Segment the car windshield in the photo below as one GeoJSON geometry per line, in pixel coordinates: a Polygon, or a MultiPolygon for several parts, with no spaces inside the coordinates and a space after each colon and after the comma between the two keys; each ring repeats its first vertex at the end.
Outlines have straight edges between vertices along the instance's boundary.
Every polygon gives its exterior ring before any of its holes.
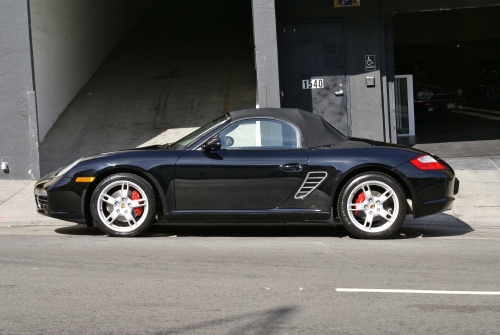
{"type": "Polygon", "coordinates": [[[217,125],[229,119],[229,115],[225,114],[224,115],[212,121],[201,127],[189,134],[177,141],[168,146],[169,149],[184,149],[188,145],[199,138],[206,132],[217,125]]]}

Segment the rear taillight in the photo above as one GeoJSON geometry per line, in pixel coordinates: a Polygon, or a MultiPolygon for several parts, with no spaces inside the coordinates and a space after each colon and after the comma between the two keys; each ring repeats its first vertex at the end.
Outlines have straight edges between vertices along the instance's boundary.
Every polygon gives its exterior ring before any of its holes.
{"type": "Polygon", "coordinates": [[[419,156],[409,161],[414,165],[414,166],[421,170],[445,170],[446,166],[442,164],[429,155],[424,154],[424,155],[419,156]]]}

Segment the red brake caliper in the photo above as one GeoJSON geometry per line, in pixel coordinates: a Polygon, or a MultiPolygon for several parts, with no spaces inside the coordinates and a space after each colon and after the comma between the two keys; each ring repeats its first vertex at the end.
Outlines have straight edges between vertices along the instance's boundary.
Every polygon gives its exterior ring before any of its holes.
{"type": "MultiPolygon", "coordinates": [[[[134,190],[132,192],[131,200],[140,200],[141,198],[140,193],[138,191],[134,190]]],[[[137,216],[138,216],[142,215],[143,211],[143,208],[141,207],[137,207],[139,208],[134,208],[134,211],[137,216]]]]}
{"type": "MultiPolygon", "coordinates": [[[[361,191],[361,192],[357,197],[355,202],[358,204],[363,203],[366,199],[365,195],[363,191],[361,191]]],[[[359,212],[357,211],[355,211],[355,215],[358,215],[359,212]]]]}

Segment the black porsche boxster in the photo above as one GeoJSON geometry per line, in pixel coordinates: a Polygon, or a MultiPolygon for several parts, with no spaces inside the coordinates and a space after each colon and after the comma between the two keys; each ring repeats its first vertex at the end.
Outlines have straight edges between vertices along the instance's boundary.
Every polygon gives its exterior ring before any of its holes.
{"type": "Polygon", "coordinates": [[[104,232],[113,236],[133,236],[145,231],[155,222],[310,222],[338,218],[351,234],[360,238],[385,238],[398,231],[408,212],[417,218],[451,209],[459,184],[451,167],[439,158],[427,153],[399,145],[394,145],[346,136],[318,115],[295,109],[269,109],[234,111],[220,117],[174,143],[100,154],[83,158],[44,177],[36,183],[34,191],[38,213],[66,220],[85,220],[89,226],[96,225],[104,232]]]}

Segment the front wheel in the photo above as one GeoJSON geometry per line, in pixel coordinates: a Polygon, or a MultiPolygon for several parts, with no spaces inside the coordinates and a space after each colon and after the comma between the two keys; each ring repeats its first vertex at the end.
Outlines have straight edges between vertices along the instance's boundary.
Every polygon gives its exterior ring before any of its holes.
{"type": "Polygon", "coordinates": [[[155,215],[155,199],[154,192],[150,184],[142,178],[136,175],[128,173],[119,173],[108,177],[101,181],[93,192],[90,205],[92,216],[97,225],[103,232],[107,233],[111,236],[134,236],[148,229],[154,221],[155,215]]]}
{"type": "Polygon", "coordinates": [[[359,238],[370,239],[381,239],[389,236],[398,231],[404,221],[406,214],[406,198],[404,193],[400,186],[393,178],[381,173],[368,173],[357,176],[348,182],[342,191],[339,200],[339,215],[342,222],[346,229],[353,235],[359,238]]]}

